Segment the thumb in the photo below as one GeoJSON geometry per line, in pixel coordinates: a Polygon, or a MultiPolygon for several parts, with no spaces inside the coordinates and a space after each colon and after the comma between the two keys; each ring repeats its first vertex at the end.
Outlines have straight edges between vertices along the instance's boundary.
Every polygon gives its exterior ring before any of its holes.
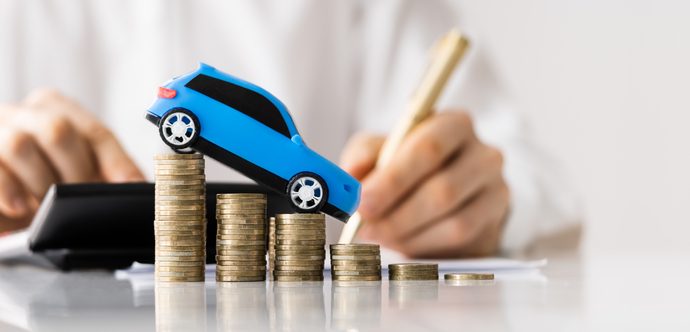
{"type": "Polygon", "coordinates": [[[385,139],[384,136],[365,133],[358,133],[351,138],[347,144],[341,155],[340,162],[341,167],[350,174],[361,181],[375,167],[378,154],[385,139]]]}

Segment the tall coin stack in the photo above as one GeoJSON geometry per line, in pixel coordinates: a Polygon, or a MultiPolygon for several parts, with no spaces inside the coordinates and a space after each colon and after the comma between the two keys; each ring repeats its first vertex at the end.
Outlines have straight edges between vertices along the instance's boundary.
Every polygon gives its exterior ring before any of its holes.
{"type": "Polygon", "coordinates": [[[276,245],[275,239],[276,221],[275,217],[270,217],[269,220],[268,246],[268,256],[269,276],[269,280],[274,280],[273,274],[275,267],[275,243],[276,245]]]}
{"type": "Polygon", "coordinates": [[[276,221],[275,269],[273,273],[276,281],[322,281],[325,256],[325,215],[320,214],[278,214],[276,221]]]}
{"type": "Polygon", "coordinates": [[[155,275],[157,281],[187,282],[204,281],[206,252],[205,182],[204,167],[204,160],[202,154],[162,154],[155,156],[155,218],[154,222],[155,242],[155,275]]]}
{"type": "Polygon", "coordinates": [[[221,282],[250,281],[264,281],[266,277],[266,215],[267,199],[265,194],[251,193],[239,193],[235,194],[218,194],[216,209],[217,227],[216,250],[216,280],[221,282]]]}
{"type": "Polygon", "coordinates": [[[381,269],[380,246],[375,244],[334,244],[330,246],[331,268],[332,280],[337,281],[381,281],[381,269]]]}
{"type": "Polygon", "coordinates": [[[438,280],[438,264],[410,263],[401,263],[397,264],[389,264],[389,280],[438,280]]]}

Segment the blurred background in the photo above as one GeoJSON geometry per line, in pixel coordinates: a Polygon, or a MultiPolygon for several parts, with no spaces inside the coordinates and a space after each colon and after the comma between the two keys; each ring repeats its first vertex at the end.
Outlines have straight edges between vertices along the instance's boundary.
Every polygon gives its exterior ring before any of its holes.
{"type": "Polygon", "coordinates": [[[485,0],[481,1],[449,1],[459,9],[461,26],[467,25],[475,41],[481,44],[505,87],[510,93],[518,109],[524,114],[541,144],[563,161],[582,197],[586,228],[583,249],[587,252],[633,251],[642,253],[689,250],[690,218],[690,156],[688,152],[690,113],[690,3],[682,1],[628,1],[618,0],[548,1],[544,0],[510,1],[485,0]]]}

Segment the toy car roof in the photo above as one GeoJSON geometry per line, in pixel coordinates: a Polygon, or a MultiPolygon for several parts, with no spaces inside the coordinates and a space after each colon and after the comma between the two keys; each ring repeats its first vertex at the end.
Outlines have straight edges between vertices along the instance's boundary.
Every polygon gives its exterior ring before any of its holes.
{"type": "MultiPolygon", "coordinates": [[[[293,120],[285,105],[277,98],[269,92],[254,84],[228,74],[215,69],[214,67],[201,62],[198,69],[193,74],[194,78],[201,74],[223,81],[228,82],[257,93],[263,100],[254,98],[255,104],[248,107],[267,107],[269,104],[278,111],[282,118],[282,122],[284,122],[291,137],[299,133],[298,132],[293,120]]],[[[270,115],[272,115],[276,112],[266,112],[270,115]]],[[[242,96],[245,100],[249,96],[242,96]]]]}

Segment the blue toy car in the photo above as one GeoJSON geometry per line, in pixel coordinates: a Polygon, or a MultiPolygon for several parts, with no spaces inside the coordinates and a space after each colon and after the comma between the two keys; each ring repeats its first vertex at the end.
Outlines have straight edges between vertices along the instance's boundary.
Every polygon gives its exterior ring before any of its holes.
{"type": "Polygon", "coordinates": [[[323,212],[346,222],[359,205],[360,185],[358,181],[334,164],[307,147],[298,133],[290,115],[282,102],[265,90],[253,84],[224,73],[208,65],[202,63],[196,71],[170,80],[160,87],[157,99],[146,115],[147,119],[158,126],[161,139],[175,151],[196,150],[217,160],[260,183],[286,195],[296,210],[300,212],[323,212]]]}

